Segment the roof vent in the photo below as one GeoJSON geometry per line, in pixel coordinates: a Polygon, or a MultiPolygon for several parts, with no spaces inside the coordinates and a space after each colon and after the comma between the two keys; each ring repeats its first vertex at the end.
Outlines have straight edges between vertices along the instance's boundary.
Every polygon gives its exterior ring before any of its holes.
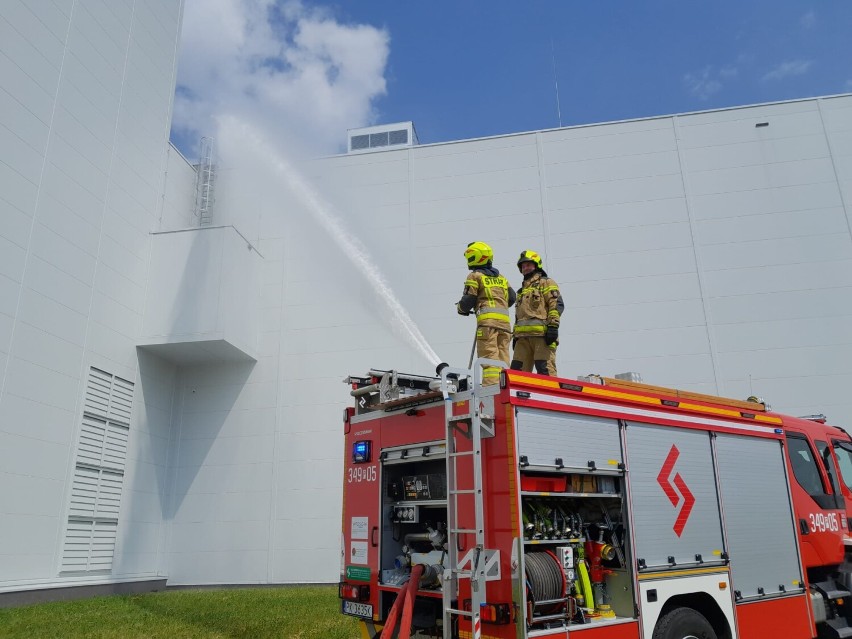
{"type": "Polygon", "coordinates": [[[353,153],[413,146],[419,144],[413,122],[407,122],[348,130],[348,152],[353,153]]]}

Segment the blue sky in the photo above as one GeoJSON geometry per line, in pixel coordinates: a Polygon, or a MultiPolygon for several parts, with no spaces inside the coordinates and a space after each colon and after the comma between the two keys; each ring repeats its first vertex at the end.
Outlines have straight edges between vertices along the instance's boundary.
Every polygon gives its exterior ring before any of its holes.
{"type": "MultiPolygon", "coordinates": [[[[852,1],[805,2],[786,0],[747,2],[583,2],[572,0],[405,2],[401,0],[350,0],[334,3],[257,0],[215,0],[236,16],[248,15],[241,46],[231,52],[244,61],[229,68],[233,74],[255,73],[252,87],[226,86],[218,94],[194,95],[194,105],[212,112],[234,101],[222,98],[230,91],[240,94],[243,117],[275,120],[277,96],[287,92],[289,118],[301,132],[316,126],[317,136],[327,135],[316,151],[333,153],[344,143],[346,128],[413,119],[422,143],[559,127],[555,86],[557,80],[562,126],[616,120],[847,92],[852,91],[852,1]],[[260,55],[263,69],[282,72],[281,83],[300,77],[299,91],[264,91],[265,76],[256,74],[260,55]],[[266,21],[265,46],[260,52],[246,50],[257,24],[266,21]],[[324,66],[319,84],[304,80],[312,74],[292,71],[301,64],[324,66]],[[311,25],[324,25],[322,33],[306,45],[300,35],[311,25]],[[245,106],[246,95],[257,96],[262,105],[245,106]]],[[[186,123],[197,123],[177,104],[174,140],[189,155],[199,131],[186,123]]],[[[180,82],[186,90],[198,76],[186,59],[203,57],[204,50],[184,44],[180,82]]],[[[206,19],[193,9],[212,0],[187,0],[184,33],[206,19]]],[[[219,64],[219,76],[229,69],[219,64]]]]}

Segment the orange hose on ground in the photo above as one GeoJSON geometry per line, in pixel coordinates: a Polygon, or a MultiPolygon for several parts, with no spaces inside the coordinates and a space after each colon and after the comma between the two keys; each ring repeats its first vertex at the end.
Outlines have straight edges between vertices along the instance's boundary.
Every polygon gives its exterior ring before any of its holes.
{"type": "Polygon", "coordinates": [[[406,596],[404,604],[404,608],[400,624],[399,639],[409,639],[412,621],[414,600],[415,600],[420,578],[423,572],[423,565],[417,565],[412,568],[411,576],[406,589],[406,596]]]}

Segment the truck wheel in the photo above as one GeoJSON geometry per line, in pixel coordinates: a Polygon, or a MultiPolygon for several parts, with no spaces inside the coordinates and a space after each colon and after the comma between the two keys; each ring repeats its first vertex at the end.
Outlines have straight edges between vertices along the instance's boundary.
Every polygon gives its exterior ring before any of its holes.
{"type": "Polygon", "coordinates": [[[704,616],[692,609],[682,607],[673,609],[658,620],[653,635],[653,639],[718,639],[711,625],[704,616]]]}

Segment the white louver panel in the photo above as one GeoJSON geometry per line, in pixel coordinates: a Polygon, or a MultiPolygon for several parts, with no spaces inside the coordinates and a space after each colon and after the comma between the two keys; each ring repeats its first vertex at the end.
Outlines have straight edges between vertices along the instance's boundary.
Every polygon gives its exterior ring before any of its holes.
{"type": "Polygon", "coordinates": [[[111,569],[115,547],[117,526],[116,522],[71,521],[68,527],[64,544],[61,571],[66,572],[103,571],[111,569]]]}
{"type": "Polygon", "coordinates": [[[94,518],[96,513],[96,506],[98,498],[98,491],[100,471],[96,469],[81,467],[77,467],[75,470],[73,483],[69,516],[74,517],[94,518]]]}
{"type": "Polygon", "coordinates": [[[95,368],[91,368],[88,381],[84,412],[90,415],[104,418],[127,425],[130,423],[132,401],[134,385],[128,381],[95,368]]]}
{"type": "Polygon", "coordinates": [[[98,499],[96,509],[96,516],[100,518],[107,518],[118,519],[119,509],[123,485],[123,474],[115,473],[103,470],[100,477],[98,499]]]}
{"type": "Polygon", "coordinates": [[[116,540],[117,522],[95,522],[93,533],[89,564],[89,570],[108,570],[112,568],[116,540]]]}
{"type": "Polygon", "coordinates": [[[77,463],[89,464],[93,466],[100,466],[103,459],[105,432],[106,434],[106,422],[84,415],[78,448],[77,459],[77,463]]]}
{"type": "Polygon", "coordinates": [[[95,368],[91,368],[89,375],[84,409],[86,413],[106,418],[109,411],[110,398],[112,383],[112,376],[105,372],[95,368]]]}
{"type": "Polygon", "coordinates": [[[96,368],[90,368],[84,403],[84,409],[75,465],[61,568],[61,572],[79,572],[108,571],[112,569],[127,453],[134,384],[96,368]]]}
{"type": "Polygon", "coordinates": [[[77,463],[123,470],[125,466],[129,432],[129,428],[123,425],[105,421],[84,414],[78,450],[77,463]]]}
{"type": "Polygon", "coordinates": [[[88,569],[88,562],[91,548],[91,544],[94,522],[90,521],[69,521],[66,532],[63,550],[62,571],[84,571],[88,569]]]}
{"type": "Polygon", "coordinates": [[[74,476],[69,516],[74,517],[101,518],[117,518],[123,485],[123,473],[85,467],[76,467],[74,476]]]}
{"type": "Polygon", "coordinates": [[[114,377],[111,397],[110,408],[108,417],[112,421],[118,422],[126,425],[130,425],[132,399],[134,384],[118,377],[114,377]]]}
{"type": "Polygon", "coordinates": [[[109,423],[106,432],[106,437],[104,445],[103,466],[108,468],[119,469],[123,472],[125,467],[129,434],[129,428],[121,425],[109,423]]]}

